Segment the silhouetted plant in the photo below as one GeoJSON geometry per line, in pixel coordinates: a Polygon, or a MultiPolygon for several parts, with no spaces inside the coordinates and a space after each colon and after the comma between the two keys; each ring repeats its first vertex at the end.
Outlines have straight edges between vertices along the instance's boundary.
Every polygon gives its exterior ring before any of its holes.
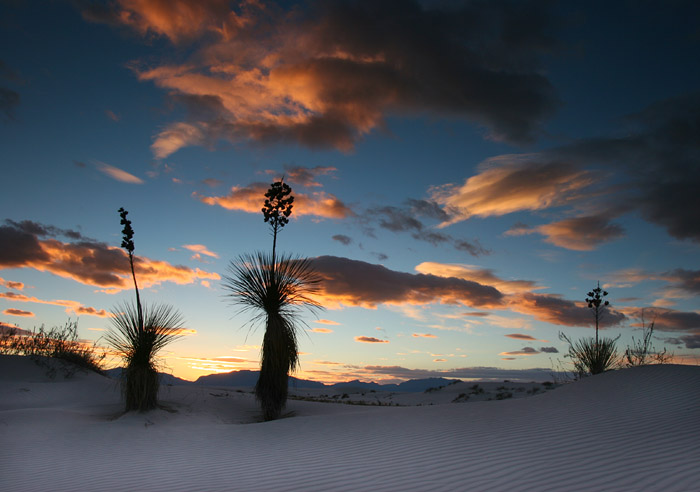
{"type": "MultiPolygon", "coordinates": [[[[88,343],[79,339],[77,331],[77,321],[72,322],[69,320],[64,326],[51,328],[47,332],[43,325],[29,333],[22,333],[16,328],[3,329],[0,338],[0,354],[31,356],[40,365],[43,357],[57,359],[71,364],[62,366],[64,376],[69,377],[73,375],[76,369],[91,370],[98,373],[103,374],[102,363],[106,355],[104,350],[98,353],[97,342],[88,343]]],[[[55,366],[47,364],[47,374],[51,376],[55,375],[55,366]]]]}
{"type": "Polygon", "coordinates": [[[595,375],[618,367],[620,363],[620,358],[616,349],[616,343],[620,336],[613,338],[604,338],[597,341],[591,337],[573,341],[563,333],[559,333],[560,339],[568,343],[569,347],[567,357],[571,358],[574,366],[574,371],[579,378],[587,374],[595,375]]]}
{"type": "Polygon", "coordinates": [[[179,337],[179,333],[183,326],[182,315],[171,306],[162,304],[153,306],[146,305],[139,311],[131,303],[124,303],[113,315],[112,322],[115,329],[106,334],[106,340],[126,362],[122,375],[122,388],[126,411],[136,410],[144,411],[156,408],[159,385],[158,371],[156,365],[156,355],[165,346],[179,337]]]}
{"type": "Polygon", "coordinates": [[[645,322],[643,311],[641,317],[642,331],[642,340],[637,340],[632,337],[632,346],[628,346],[624,355],[624,361],[627,367],[647,365],[648,364],[663,364],[669,362],[673,355],[668,353],[665,347],[661,352],[656,350],[651,341],[653,335],[655,322],[653,321],[647,326],[645,322]]]}
{"type": "Polygon", "coordinates": [[[597,287],[588,293],[586,300],[589,308],[593,309],[595,318],[595,326],[596,330],[595,335],[595,343],[598,343],[599,322],[604,313],[605,307],[609,306],[609,301],[603,299],[608,295],[608,292],[603,290],[598,281],[597,287]]]}
{"type": "Polygon", "coordinates": [[[304,307],[311,308],[320,307],[318,303],[309,297],[316,289],[319,279],[311,268],[310,259],[283,256],[274,265],[271,255],[259,252],[253,255],[243,255],[229,265],[230,275],[224,275],[224,287],[228,290],[233,303],[242,306],[241,311],[253,310],[257,312],[252,321],[265,320],[265,333],[263,339],[260,375],[255,388],[256,397],[260,402],[265,420],[271,420],[279,417],[287,398],[288,386],[288,375],[296,369],[298,364],[298,351],[297,332],[299,308],[304,307]]]}
{"type": "Polygon", "coordinates": [[[559,334],[559,338],[568,343],[569,347],[567,357],[571,358],[574,365],[575,373],[580,377],[586,374],[598,374],[617,367],[621,364],[621,359],[616,350],[616,343],[619,337],[599,339],[599,325],[610,302],[604,299],[609,293],[603,290],[598,282],[597,287],[588,293],[585,300],[589,308],[593,310],[595,321],[595,338],[586,338],[573,342],[569,337],[562,333],[559,334]]]}
{"type": "Polygon", "coordinates": [[[269,222],[272,230],[273,236],[272,262],[274,264],[276,257],[276,246],[277,234],[289,221],[289,217],[292,212],[294,198],[291,194],[291,188],[282,180],[272,183],[271,186],[265,194],[265,201],[262,210],[265,223],[269,222]]]}
{"type": "Polygon", "coordinates": [[[128,212],[120,207],[119,212],[121,220],[123,238],[121,246],[127,250],[135,289],[136,302],[134,307],[126,302],[113,312],[112,324],[114,329],[107,334],[106,340],[121,356],[126,363],[122,375],[122,391],[124,396],[126,411],[136,410],[144,411],[156,408],[159,382],[156,360],[157,353],[166,345],[178,338],[183,325],[182,315],[171,306],[163,304],[149,307],[143,306],[140,299],[134,266],[134,245],[133,238],[134,232],[127,217],[128,212]]]}
{"type": "Polygon", "coordinates": [[[242,306],[242,311],[253,310],[257,312],[252,321],[265,318],[265,332],[262,345],[260,374],[255,389],[256,397],[260,403],[265,421],[278,418],[287,400],[289,374],[298,367],[298,347],[297,336],[299,307],[320,308],[319,304],[309,296],[315,293],[320,279],[313,271],[309,259],[284,255],[278,260],[276,250],[277,233],[289,222],[294,200],[289,186],[281,180],[271,184],[270,188],[265,194],[265,201],[262,210],[265,222],[270,224],[273,237],[272,255],[259,252],[253,255],[243,255],[231,262],[229,268],[230,274],[224,276],[224,287],[229,290],[234,303],[242,306]]]}

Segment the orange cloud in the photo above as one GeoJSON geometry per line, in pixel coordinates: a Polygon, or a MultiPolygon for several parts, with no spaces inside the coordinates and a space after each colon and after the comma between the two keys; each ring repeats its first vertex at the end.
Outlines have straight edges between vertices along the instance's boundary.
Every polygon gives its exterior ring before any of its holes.
{"type": "Polygon", "coordinates": [[[184,248],[195,253],[192,259],[200,259],[202,254],[208,256],[215,258],[219,258],[219,254],[209,251],[204,245],[198,244],[192,244],[190,245],[183,245],[183,249],[184,248]]]}
{"type": "Polygon", "coordinates": [[[324,319],[319,319],[314,321],[316,323],[322,324],[335,326],[339,326],[341,324],[335,321],[324,319]]]}
{"type": "Polygon", "coordinates": [[[412,335],[413,337],[422,338],[439,338],[435,335],[431,334],[425,334],[413,333],[412,335]]]}
{"type": "MultiPolygon", "coordinates": [[[[326,218],[339,219],[349,217],[355,214],[334,195],[323,192],[316,192],[308,194],[294,192],[293,216],[309,215],[326,218]]],[[[228,194],[224,196],[203,196],[196,193],[194,195],[201,201],[209,205],[217,205],[229,210],[237,210],[252,213],[260,213],[264,195],[270,184],[262,183],[254,183],[246,187],[233,186],[228,194]]]]}
{"type": "Polygon", "coordinates": [[[384,340],[373,337],[361,336],[357,336],[354,338],[356,342],[367,343],[389,343],[389,341],[388,340],[384,340]]]}
{"type": "Polygon", "coordinates": [[[406,273],[390,270],[384,266],[346,258],[331,256],[323,256],[313,259],[313,267],[323,280],[319,286],[318,300],[326,307],[357,306],[375,309],[378,304],[390,304],[395,305],[410,304],[417,305],[435,303],[488,307],[502,307],[503,294],[493,287],[483,285],[476,282],[455,278],[445,278],[432,275],[406,273]]]}
{"type": "Polygon", "coordinates": [[[7,292],[3,293],[0,293],[0,298],[3,298],[18,302],[26,302],[53,305],[66,307],[66,313],[73,313],[77,315],[83,314],[100,317],[111,317],[112,315],[104,309],[98,310],[92,307],[86,307],[77,301],[63,300],[56,300],[48,301],[12,292],[7,292]]]}
{"type": "Polygon", "coordinates": [[[492,270],[480,268],[472,265],[458,264],[447,264],[435,262],[423,262],[414,268],[420,273],[435,275],[441,277],[449,278],[452,277],[491,286],[506,294],[510,294],[522,292],[528,292],[539,288],[534,281],[518,280],[504,280],[496,276],[492,270]]]}
{"type": "Polygon", "coordinates": [[[34,317],[35,315],[33,312],[21,310],[20,309],[8,308],[3,311],[3,314],[8,315],[24,317],[34,317]]]}
{"type": "Polygon", "coordinates": [[[0,285],[5,287],[8,288],[18,290],[22,290],[24,289],[24,285],[22,282],[8,281],[0,277],[0,285]]]}
{"type": "Polygon", "coordinates": [[[322,333],[324,334],[333,333],[333,330],[325,328],[314,328],[310,330],[315,333],[322,333]]]}
{"type": "Polygon", "coordinates": [[[463,186],[450,186],[434,190],[432,199],[447,209],[452,216],[443,226],[476,216],[480,217],[499,216],[525,210],[539,210],[566,204],[578,198],[583,189],[591,185],[593,181],[589,174],[571,165],[559,162],[536,162],[533,155],[514,156],[506,155],[491,159],[482,164],[480,173],[467,179],[463,186]]]}
{"type": "MultiPolygon", "coordinates": [[[[82,238],[78,242],[68,243],[53,239],[40,240],[38,236],[14,226],[0,226],[0,243],[9,245],[0,252],[0,268],[32,268],[40,271],[44,271],[88,285],[100,287],[111,293],[131,288],[131,273],[127,254],[122,249],[99,242],[82,238]]],[[[208,279],[221,279],[218,274],[176,265],[165,262],[138,256],[133,259],[140,286],[146,288],[166,282],[171,282],[182,285],[208,279]]]]}
{"type": "Polygon", "coordinates": [[[579,251],[590,251],[595,249],[599,244],[620,238],[624,235],[624,230],[620,225],[609,223],[609,218],[599,215],[593,215],[567,219],[531,228],[519,226],[506,231],[506,235],[519,235],[537,233],[546,236],[545,241],[563,248],[579,251]]]}

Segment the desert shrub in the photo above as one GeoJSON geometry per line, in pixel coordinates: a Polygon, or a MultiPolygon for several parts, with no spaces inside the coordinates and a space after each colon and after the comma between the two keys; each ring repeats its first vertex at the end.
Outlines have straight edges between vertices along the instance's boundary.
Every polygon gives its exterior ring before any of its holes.
{"type": "Polygon", "coordinates": [[[569,345],[567,357],[571,359],[574,366],[574,373],[579,377],[589,374],[594,375],[620,367],[621,359],[616,349],[616,343],[620,336],[613,338],[602,338],[597,341],[593,338],[584,338],[574,341],[564,334],[560,332],[559,337],[569,345]]]}
{"type": "Polygon", "coordinates": [[[669,361],[674,355],[667,352],[666,348],[658,352],[651,342],[654,330],[654,320],[647,327],[642,316],[642,322],[643,331],[641,340],[636,340],[633,336],[632,341],[632,345],[627,347],[623,356],[624,364],[628,367],[638,366],[650,364],[661,364],[670,362],[669,361]]]}
{"type": "Polygon", "coordinates": [[[513,397],[513,393],[511,392],[500,392],[496,394],[496,398],[497,400],[501,400],[508,399],[513,397]]]}
{"type": "Polygon", "coordinates": [[[477,384],[475,384],[469,388],[473,391],[470,392],[473,394],[482,394],[484,393],[484,389],[477,384]]]}
{"type": "MultiPolygon", "coordinates": [[[[102,363],[106,355],[105,351],[100,349],[96,342],[89,343],[79,339],[77,328],[78,322],[69,320],[65,325],[56,327],[46,330],[43,325],[29,333],[23,333],[18,329],[4,329],[0,338],[0,353],[11,355],[22,355],[32,357],[37,363],[41,363],[41,356],[60,360],[72,364],[63,366],[64,376],[68,377],[73,375],[76,369],[89,370],[103,374],[102,363]]],[[[50,376],[55,375],[55,366],[46,364],[47,372],[50,376]]]]}

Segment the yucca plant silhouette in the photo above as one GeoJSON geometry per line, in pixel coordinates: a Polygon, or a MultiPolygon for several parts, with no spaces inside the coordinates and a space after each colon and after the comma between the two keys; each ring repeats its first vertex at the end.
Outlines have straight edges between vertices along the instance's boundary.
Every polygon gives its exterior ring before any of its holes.
{"type": "Polygon", "coordinates": [[[143,411],[154,409],[157,405],[159,382],[156,364],[156,355],[165,346],[179,337],[179,333],[183,327],[183,319],[180,313],[170,305],[164,304],[150,306],[142,305],[138,289],[134,265],[134,255],[133,230],[127,216],[128,212],[120,207],[121,223],[124,227],[122,232],[123,236],[122,247],[127,250],[134,284],[136,301],[135,305],[125,302],[112,312],[112,328],[105,337],[108,344],[114,348],[124,359],[125,365],[122,376],[122,390],[124,397],[126,411],[136,410],[143,411]]]}
{"type": "Polygon", "coordinates": [[[276,251],[277,233],[286,225],[291,214],[293,199],[291,188],[281,180],[272,184],[266,195],[264,213],[265,221],[270,223],[273,235],[273,249],[271,254],[260,252],[248,255],[242,255],[229,265],[229,274],[224,275],[224,286],[229,292],[229,296],[234,304],[241,306],[241,311],[255,311],[252,322],[265,320],[265,333],[263,338],[260,374],[255,389],[256,397],[260,403],[265,421],[279,418],[287,400],[289,374],[297,369],[299,360],[297,334],[300,321],[299,316],[302,308],[314,309],[322,306],[310,297],[316,292],[320,279],[314,272],[309,259],[282,254],[278,259],[276,251]]]}

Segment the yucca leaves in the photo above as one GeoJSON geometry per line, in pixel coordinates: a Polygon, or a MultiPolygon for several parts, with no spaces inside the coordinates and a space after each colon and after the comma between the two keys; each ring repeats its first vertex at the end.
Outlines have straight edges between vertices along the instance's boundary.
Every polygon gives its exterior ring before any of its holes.
{"type": "Polygon", "coordinates": [[[311,297],[316,292],[320,278],[314,273],[309,259],[287,255],[283,255],[275,263],[273,255],[262,252],[244,255],[231,262],[228,275],[224,275],[224,285],[233,304],[239,306],[241,311],[254,311],[253,322],[265,320],[265,333],[263,339],[260,376],[255,389],[256,397],[260,401],[265,420],[271,420],[278,417],[285,404],[287,397],[288,374],[298,367],[298,351],[297,332],[299,320],[300,308],[304,307],[312,309],[320,308],[320,304],[311,297]]]}
{"type": "Polygon", "coordinates": [[[156,407],[159,383],[155,362],[157,353],[166,345],[179,338],[183,323],[182,315],[170,305],[162,304],[150,306],[144,305],[141,313],[132,304],[125,303],[113,312],[112,324],[114,328],[105,335],[106,342],[119,353],[126,363],[122,377],[123,390],[127,411],[133,410],[146,411],[156,407]],[[143,316],[143,325],[139,324],[143,316]]]}

